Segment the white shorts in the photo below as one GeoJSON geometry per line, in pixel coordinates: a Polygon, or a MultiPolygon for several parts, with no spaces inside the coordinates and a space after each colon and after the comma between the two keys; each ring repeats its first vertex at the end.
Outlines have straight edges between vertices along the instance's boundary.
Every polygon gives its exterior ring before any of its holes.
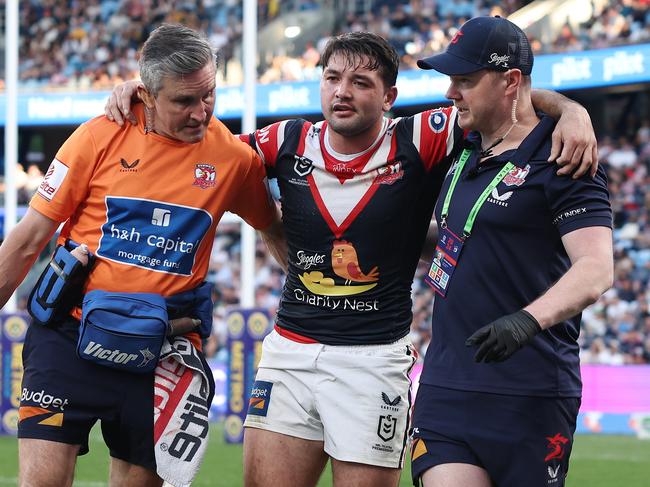
{"type": "Polygon", "coordinates": [[[394,468],[402,468],[410,417],[411,402],[409,373],[417,357],[408,337],[387,345],[339,346],[299,343],[283,337],[274,330],[265,338],[259,367],[252,392],[245,426],[263,429],[305,439],[324,442],[324,451],[331,457],[338,460],[394,468]]]}

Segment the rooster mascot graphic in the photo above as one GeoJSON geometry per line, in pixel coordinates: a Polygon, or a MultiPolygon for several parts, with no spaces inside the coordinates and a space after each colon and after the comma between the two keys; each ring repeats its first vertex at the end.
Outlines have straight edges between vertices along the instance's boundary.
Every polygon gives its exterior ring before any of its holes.
{"type": "Polygon", "coordinates": [[[357,253],[354,247],[350,242],[343,240],[336,240],[333,244],[331,258],[333,271],[338,276],[346,280],[346,284],[353,282],[361,282],[365,283],[377,281],[379,277],[378,268],[375,266],[366,274],[361,270],[357,253]]]}
{"type": "Polygon", "coordinates": [[[344,285],[337,285],[332,277],[325,277],[321,271],[306,272],[299,275],[299,279],[308,290],[314,294],[329,296],[349,296],[364,293],[377,286],[379,278],[379,271],[377,265],[365,274],[361,269],[357,253],[352,243],[344,240],[334,240],[331,255],[331,263],[333,271],[337,276],[345,280],[344,285]]]}

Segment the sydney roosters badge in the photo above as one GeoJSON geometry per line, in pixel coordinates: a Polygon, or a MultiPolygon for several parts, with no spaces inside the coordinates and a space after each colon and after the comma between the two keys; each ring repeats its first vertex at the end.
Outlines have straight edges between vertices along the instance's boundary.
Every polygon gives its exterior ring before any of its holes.
{"type": "Polygon", "coordinates": [[[195,179],[193,185],[198,186],[202,189],[205,189],[216,186],[216,170],[214,166],[209,164],[197,164],[195,170],[194,175],[195,179]]]}
{"type": "Polygon", "coordinates": [[[530,165],[526,165],[525,168],[516,167],[511,170],[505,177],[502,181],[508,186],[520,186],[524,183],[527,176],[530,170],[530,165]]]}
{"type": "Polygon", "coordinates": [[[398,162],[381,167],[377,169],[377,176],[375,182],[378,184],[384,184],[391,185],[402,178],[404,173],[401,162],[399,160],[398,162]]]}

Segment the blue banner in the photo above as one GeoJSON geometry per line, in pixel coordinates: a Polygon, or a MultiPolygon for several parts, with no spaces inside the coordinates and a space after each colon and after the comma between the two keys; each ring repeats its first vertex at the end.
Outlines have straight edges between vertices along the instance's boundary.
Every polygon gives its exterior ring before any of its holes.
{"type": "MultiPolygon", "coordinates": [[[[588,89],[613,85],[650,82],[650,43],[588,51],[536,56],[532,75],[534,87],[558,90],[588,89]]],[[[103,108],[109,92],[90,92],[86,93],[41,93],[21,94],[18,98],[18,119],[20,125],[76,125],[103,113],[103,108]]],[[[319,81],[306,82],[293,82],[257,85],[257,117],[282,117],[320,113],[319,81]]],[[[449,81],[447,77],[432,71],[412,70],[402,72],[396,81],[399,93],[396,107],[444,102],[449,81]]],[[[243,89],[240,85],[217,88],[215,115],[223,119],[241,118],[244,105],[243,89]]],[[[0,124],[4,125],[6,108],[4,94],[0,99],[0,124]]]]}
{"type": "Polygon", "coordinates": [[[226,415],[224,426],[225,437],[226,443],[239,443],[243,441],[243,426],[249,406],[255,410],[262,410],[267,403],[260,399],[260,390],[251,398],[255,376],[262,352],[262,342],[264,338],[272,329],[273,325],[268,310],[260,309],[234,309],[227,315],[228,338],[227,342],[228,356],[228,362],[226,386],[226,396],[227,400],[226,415]]]}
{"type": "Polygon", "coordinates": [[[116,262],[172,274],[191,275],[197,250],[212,222],[211,214],[202,209],[183,206],[151,200],[110,196],[106,198],[107,220],[102,229],[97,255],[116,262]]]}
{"type": "Polygon", "coordinates": [[[1,388],[0,399],[0,434],[16,435],[19,416],[19,405],[21,393],[21,385],[23,372],[22,357],[23,344],[29,321],[27,314],[0,314],[0,384],[1,388]]]}

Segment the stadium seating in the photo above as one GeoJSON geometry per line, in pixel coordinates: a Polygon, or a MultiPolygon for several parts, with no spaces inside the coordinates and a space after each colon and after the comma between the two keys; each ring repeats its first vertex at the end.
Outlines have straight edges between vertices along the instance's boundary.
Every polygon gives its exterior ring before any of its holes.
{"type": "MultiPolygon", "coordinates": [[[[240,84],[241,67],[235,52],[241,40],[241,0],[201,0],[197,2],[174,2],[170,0],[89,0],[74,2],[59,0],[41,1],[31,0],[20,2],[20,77],[23,87],[43,89],[108,89],[121,80],[134,78],[138,73],[137,50],[148,34],[161,22],[180,22],[205,31],[213,43],[221,52],[223,83],[240,84]]],[[[338,31],[369,30],[383,35],[394,44],[401,56],[403,69],[414,68],[416,59],[444,49],[462,21],[476,15],[508,15],[530,2],[514,0],[500,2],[491,0],[473,1],[436,2],[431,0],[376,0],[362,3],[367,7],[349,10],[337,20],[338,31]]],[[[646,2],[619,1],[600,2],[604,8],[595,8],[591,18],[577,27],[567,24],[562,27],[553,41],[544,43],[534,37],[531,44],[536,52],[557,52],[599,48],[618,44],[646,42],[650,39],[650,12],[646,2]]],[[[309,50],[294,55],[290,52],[277,52],[273,59],[262,59],[259,65],[261,82],[290,81],[318,78],[319,50],[327,39],[314,39],[309,50]]],[[[331,2],[321,2],[267,0],[259,3],[259,25],[263,26],[284,12],[299,9],[328,8],[331,2]]]]}

